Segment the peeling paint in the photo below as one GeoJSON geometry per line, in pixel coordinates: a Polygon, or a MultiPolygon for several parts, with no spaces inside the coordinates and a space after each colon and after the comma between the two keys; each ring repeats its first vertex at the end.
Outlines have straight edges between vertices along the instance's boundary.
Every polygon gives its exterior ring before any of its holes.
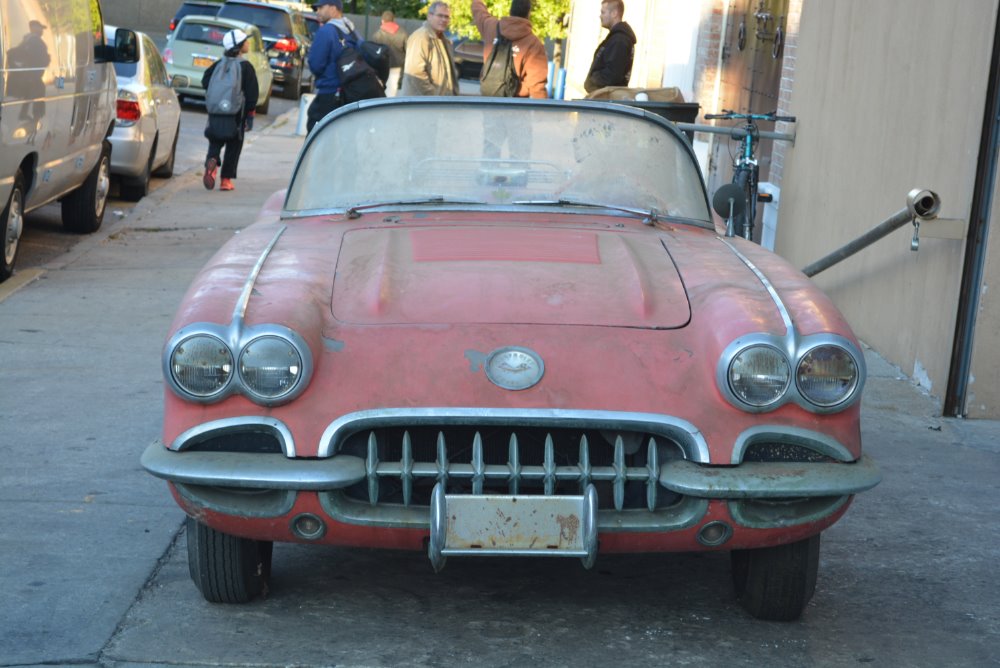
{"type": "Polygon", "coordinates": [[[483,368],[488,354],[473,350],[466,350],[464,356],[469,360],[471,372],[476,373],[480,372],[483,368]]]}
{"type": "Polygon", "coordinates": [[[928,392],[931,392],[932,387],[932,383],[928,373],[919,360],[915,360],[912,377],[916,384],[928,392]]]}

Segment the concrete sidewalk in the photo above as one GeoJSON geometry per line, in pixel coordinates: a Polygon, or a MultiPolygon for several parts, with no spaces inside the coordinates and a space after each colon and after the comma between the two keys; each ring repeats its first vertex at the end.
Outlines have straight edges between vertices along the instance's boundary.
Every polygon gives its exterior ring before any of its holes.
{"type": "MultiPolygon", "coordinates": [[[[106,221],[106,226],[14,289],[0,293],[0,549],[5,564],[0,571],[0,665],[129,662],[172,663],[179,648],[221,652],[233,663],[335,663],[334,644],[315,649],[315,656],[266,656],[268,623],[255,625],[261,639],[249,645],[213,632],[223,622],[207,605],[193,608],[206,619],[188,619],[179,629],[169,615],[163,618],[165,585],[155,577],[164,563],[170,572],[183,570],[183,551],[174,549],[183,517],[161,482],[139,468],[139,453],[160,436],[163,384],[159,354],[174,312],[195,273],[222,243],[253,221],[264,200],[286,186],[304,138],[295,135],[297,109],[248,141],[234,192],[205,191],[200,172],[184,173],[140,203],[127,218],[106,221]],[[185,636],[183,628],[204,631],[185,636]]],[[[935,415],[935,404],[889,363],[869,352],[869,383],[865,396],[863,426],[866,447],[882,467],[886,481],[860,498],[825,546],[824,603],[804,625],[780,627],[791,634],[820,633],[826,622],[830,656],[848,659],[875,654],[887,665],[978,664],[995,661],[1000,647],[1000,611],[995,581],[1000,521],[993,507],[1000,495],[1000,423],[943,419],[935,415]],[[885,618],[910,625],[885,634],[885,618]]],[[[425,639],[398,628],[385,657],[403,657],[425,639]]],[[[297,621],[311,638],[326,638],[330,617],[297,621]]],[[[708,622],[687,624],[692,637],[717,638],[720,629],[708,622]]],[[[182,597],[199,600],[185,580],[182,597]]],[[[774,665],[794,665],[766,652],[774,665]]]]}
{"type": "Polygon", "coordinates": [[[180,174],[137,205],[129,216],[117,220],[109,213],[101,230],[42,268],[20,274],[0,287],[0,514],[0,592],[0,665],[95,661],[176,536],[182,516],[162,484],[139,468],[141,449],[159,437],[162,421],[162,376],[159,355],[173,314],[195,273],[223,242],[252,222],[267,196],[286,187],[303,138],[295,135],[296,109],[263,131],[248,135],[234,192],[205,191],[200,170],[180,174]]]}

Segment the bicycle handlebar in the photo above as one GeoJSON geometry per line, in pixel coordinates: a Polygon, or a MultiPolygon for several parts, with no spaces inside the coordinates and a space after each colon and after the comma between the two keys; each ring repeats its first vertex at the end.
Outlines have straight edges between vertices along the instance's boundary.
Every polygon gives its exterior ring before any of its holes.
{"type": "Polygon", "coordinates": [[[737,113],[731,110],[723,109],[721,114],[706,114],[702,117],[706,120],[760,120],[773,121],[796,122],[796,117],[792,116],[777,116],[775,111],[765,114],[747,114],[737,113]]]}

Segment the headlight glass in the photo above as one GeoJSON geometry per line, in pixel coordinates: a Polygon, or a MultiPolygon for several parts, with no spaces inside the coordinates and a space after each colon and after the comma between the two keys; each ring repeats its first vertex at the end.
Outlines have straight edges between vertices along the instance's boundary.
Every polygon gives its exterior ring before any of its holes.
{"type": "Polygon", "coordinates": [[[797,384],[800,392],[807,400],[819,406],[826,407],[837,405],[851,396],[857,386],[859,375],[858,368],[852,356],[841,347],[832,345],[822,345],[811,350],[800,360],[796,373],[797,384]]]}
{"type": "Polygon", "coordinates": [[[295,387],[301,376],[303,364],[301,356],[293,345],[285,339],[274,336],[266,336],[255,339],[245,346],[239,360],[240,375],[247,390],[264,399],[276,399],[290,393],[295,387]]]}
{"type": "Polygon", "coordinates": [[[776,349],[769,346],[760,345],[749,347],[736,355],[729,367],[729,386],[737,398],[753,407],[761,407],[770,405],[782,398],[790,382],[790,367],[784,355],[776,349]]]}
{"type": "Polygon", "coordinates": [[[218,338],[207,335],[196,335],[181,341],[172,351],[170,359],[170,368],[177,386],[192,395],[199,397],[208,397],[218,393],[225,387],[231,378],[233,367],[233,356],[227,345],[218,338]]]}

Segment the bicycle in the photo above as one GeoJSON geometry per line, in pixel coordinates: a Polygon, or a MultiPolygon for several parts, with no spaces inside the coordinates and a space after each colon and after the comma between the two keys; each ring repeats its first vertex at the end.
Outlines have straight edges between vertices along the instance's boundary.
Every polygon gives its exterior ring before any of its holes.
{"type": "Polygon", "coordinates": [[[746,123],[741,126],[734,126],[731,138],[740,140],[740,150],[733,160],[733,175],[731,183],[737,185],[744,194],[745,202],[744,211],[733,217],[734,234],[752,240],[753,236],[757,202],[768,202],[772,199],[770,194],[762,194],[758,192],[759,165],[754,151],[759,140],[759,132],[757,121],[776,121],[795,122],[796,118],[792,116],[778,116],[776,111],[764,114],[740,113],[724,109],[722,114],[705,114],[704,120],[742,120],[746,123]]]}

